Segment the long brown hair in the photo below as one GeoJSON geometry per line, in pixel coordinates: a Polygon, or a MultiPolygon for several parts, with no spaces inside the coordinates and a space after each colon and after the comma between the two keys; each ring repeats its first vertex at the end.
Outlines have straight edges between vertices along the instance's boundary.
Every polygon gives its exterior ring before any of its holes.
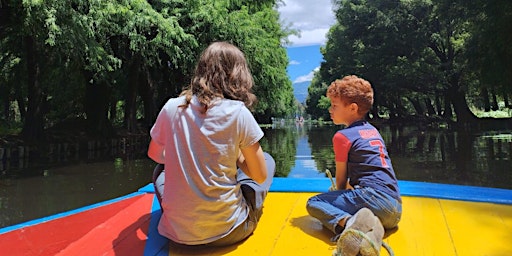
{"type": "Polygon", "coordinates": [[[251,91],[253,84],[253,79],[243,52],[235,46],[227,42],[214,42],[207,47],[202,53],[195,69],[194,75],[189,86],[181,95],[186,95],[186,106],[188,106],[193,94],[197,97],[200,103],[208,109],[215,98],[222,98],[242,101],[250,109],[256,101],[256,97],[251,91]]]}

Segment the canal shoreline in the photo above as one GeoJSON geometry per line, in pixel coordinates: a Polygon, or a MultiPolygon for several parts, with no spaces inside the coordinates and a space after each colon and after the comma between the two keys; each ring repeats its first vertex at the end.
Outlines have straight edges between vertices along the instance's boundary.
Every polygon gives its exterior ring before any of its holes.
{"type": "Polygon", "coordinates": [[[121,156],[126,155],[139,154],[147,149],[150,138],[148,134],[143,132],[135,133],[120,132],[115,136],[108,138],[101,138],[89,136],[79,133],[63,132],[47,135],[42,141],[29,143],[23,140],[20,136],[14,135],[8,135],[0,136],[0,172],[0,178],[10,170],[15,169],[25,169],[29,162],[37,161],[50,163],[55,162],[64,162],[82,159],[103,159],[109,156],[121,156]]]}

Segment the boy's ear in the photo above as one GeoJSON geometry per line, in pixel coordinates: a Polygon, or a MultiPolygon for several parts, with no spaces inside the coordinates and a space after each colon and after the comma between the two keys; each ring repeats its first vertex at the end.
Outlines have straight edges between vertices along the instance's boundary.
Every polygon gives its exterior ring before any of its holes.
{"type": "Polygon", "coordinates": [[[358,112],[358,107],[357,103],[351,103],[350,105],[350,109],[356,112],[358,112]]]}

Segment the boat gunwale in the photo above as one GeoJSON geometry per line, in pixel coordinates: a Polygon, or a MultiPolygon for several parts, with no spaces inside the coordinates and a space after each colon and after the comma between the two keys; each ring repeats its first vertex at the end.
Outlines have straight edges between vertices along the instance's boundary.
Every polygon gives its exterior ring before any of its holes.
{"type": "MultiPolygon", "coordinates": [[[[424,197],[429,198],[455,200],[475,202],[479,202],[503,204],[512,205],[512,189],[508,189],[465,185],[448,184],[427,182],[399,180],[398,184],[401,196],[424,197]]],[[[274,177],[273,182],[270,188],[270,192],[293,192],[320,193],[327,192],[331,184],[329,179],[325,178],[298,178],[274,177]]],[[[151,183],[139,189],[139,192],[154,193],[154,187],[151,183]]]]}
{"type": "MultiPolygon", "coordinates": [[[[422,197],[439,199],[458,200],[462,201],[479,202],[502,204],[512,205],[512,190],[508,189],[463,185],[447,184],[427,182],[398,180],[398,185],[401,196],[422,197]]],[[[320,193],[327,192],[331,184],[329,179],[325,178],[287,178],[275,177],[269,192],[316,192],[320,193]]]]}
{"type": "MultiPolygon", "coordinates": [[[[17,224],[0,228],[0,236],[3,234],[20,229],[25,228],[44,223],[67,217],[76,214],[102,207],[122,201],[127,199],[146,194],[149,192],[144,191],[140,191],[140,188],[139,191],[135,192],[111,199],[92,204],[62,212],[47,216],[31,220],[17,224]]],[[[144,188],[148,186],[142,187],[144,188]]]]}
{"type": "MultiPolygon", "coordinates": [[[[512,205],[512,190],[507,189],[462,185],[444,184],[438,183],[398,180],[400,191],[402,196],[420,197],[466,201],[491,203],[512,205]]],[[[0,228],[0,236],[5,233],[43,223],[86,211],[101,207],[143,194],[150,193],[154,193],[154,188],[151,183],[142,187],[137,191],[126,195],[78,208],[14,225],[0,228]]],[[[269,192],[280,193],[278,192],[309,193],[319,193],[326,192],[331,184],[329,178],[297,178],[275,177],[269,192]]],[[[157,209],[151,209],[152,212],[157,209]]]]}

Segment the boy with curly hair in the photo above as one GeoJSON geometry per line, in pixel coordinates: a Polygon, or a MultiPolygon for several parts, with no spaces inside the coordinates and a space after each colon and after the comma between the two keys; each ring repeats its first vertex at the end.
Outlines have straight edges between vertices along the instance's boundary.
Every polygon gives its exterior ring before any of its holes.
{"type": "Polygon", "coordinates": [[[336,234],[334,239],[338,240],[335,255],[356,255],[360,253],[364,255],[373,255],[366,251],[371,251],[378,256],[385,229],[391,229],[396,227],[401,217],[402,203],[396,177],[383,139],[377,129],[364,119],[373,104],[373,90],[369,82],[356,76],[352,75],[332,82],[327,91],[327,96],[331,102],[329,112],[334,123],[347,127],[336,132],[333,138],[333,147],[335,155],[336,169],[335,175],[336,183],[329,192],[316,195],[309,199],[307,203],[307,209],[310,215],[321,221],[323,225],[336,234]]]}

